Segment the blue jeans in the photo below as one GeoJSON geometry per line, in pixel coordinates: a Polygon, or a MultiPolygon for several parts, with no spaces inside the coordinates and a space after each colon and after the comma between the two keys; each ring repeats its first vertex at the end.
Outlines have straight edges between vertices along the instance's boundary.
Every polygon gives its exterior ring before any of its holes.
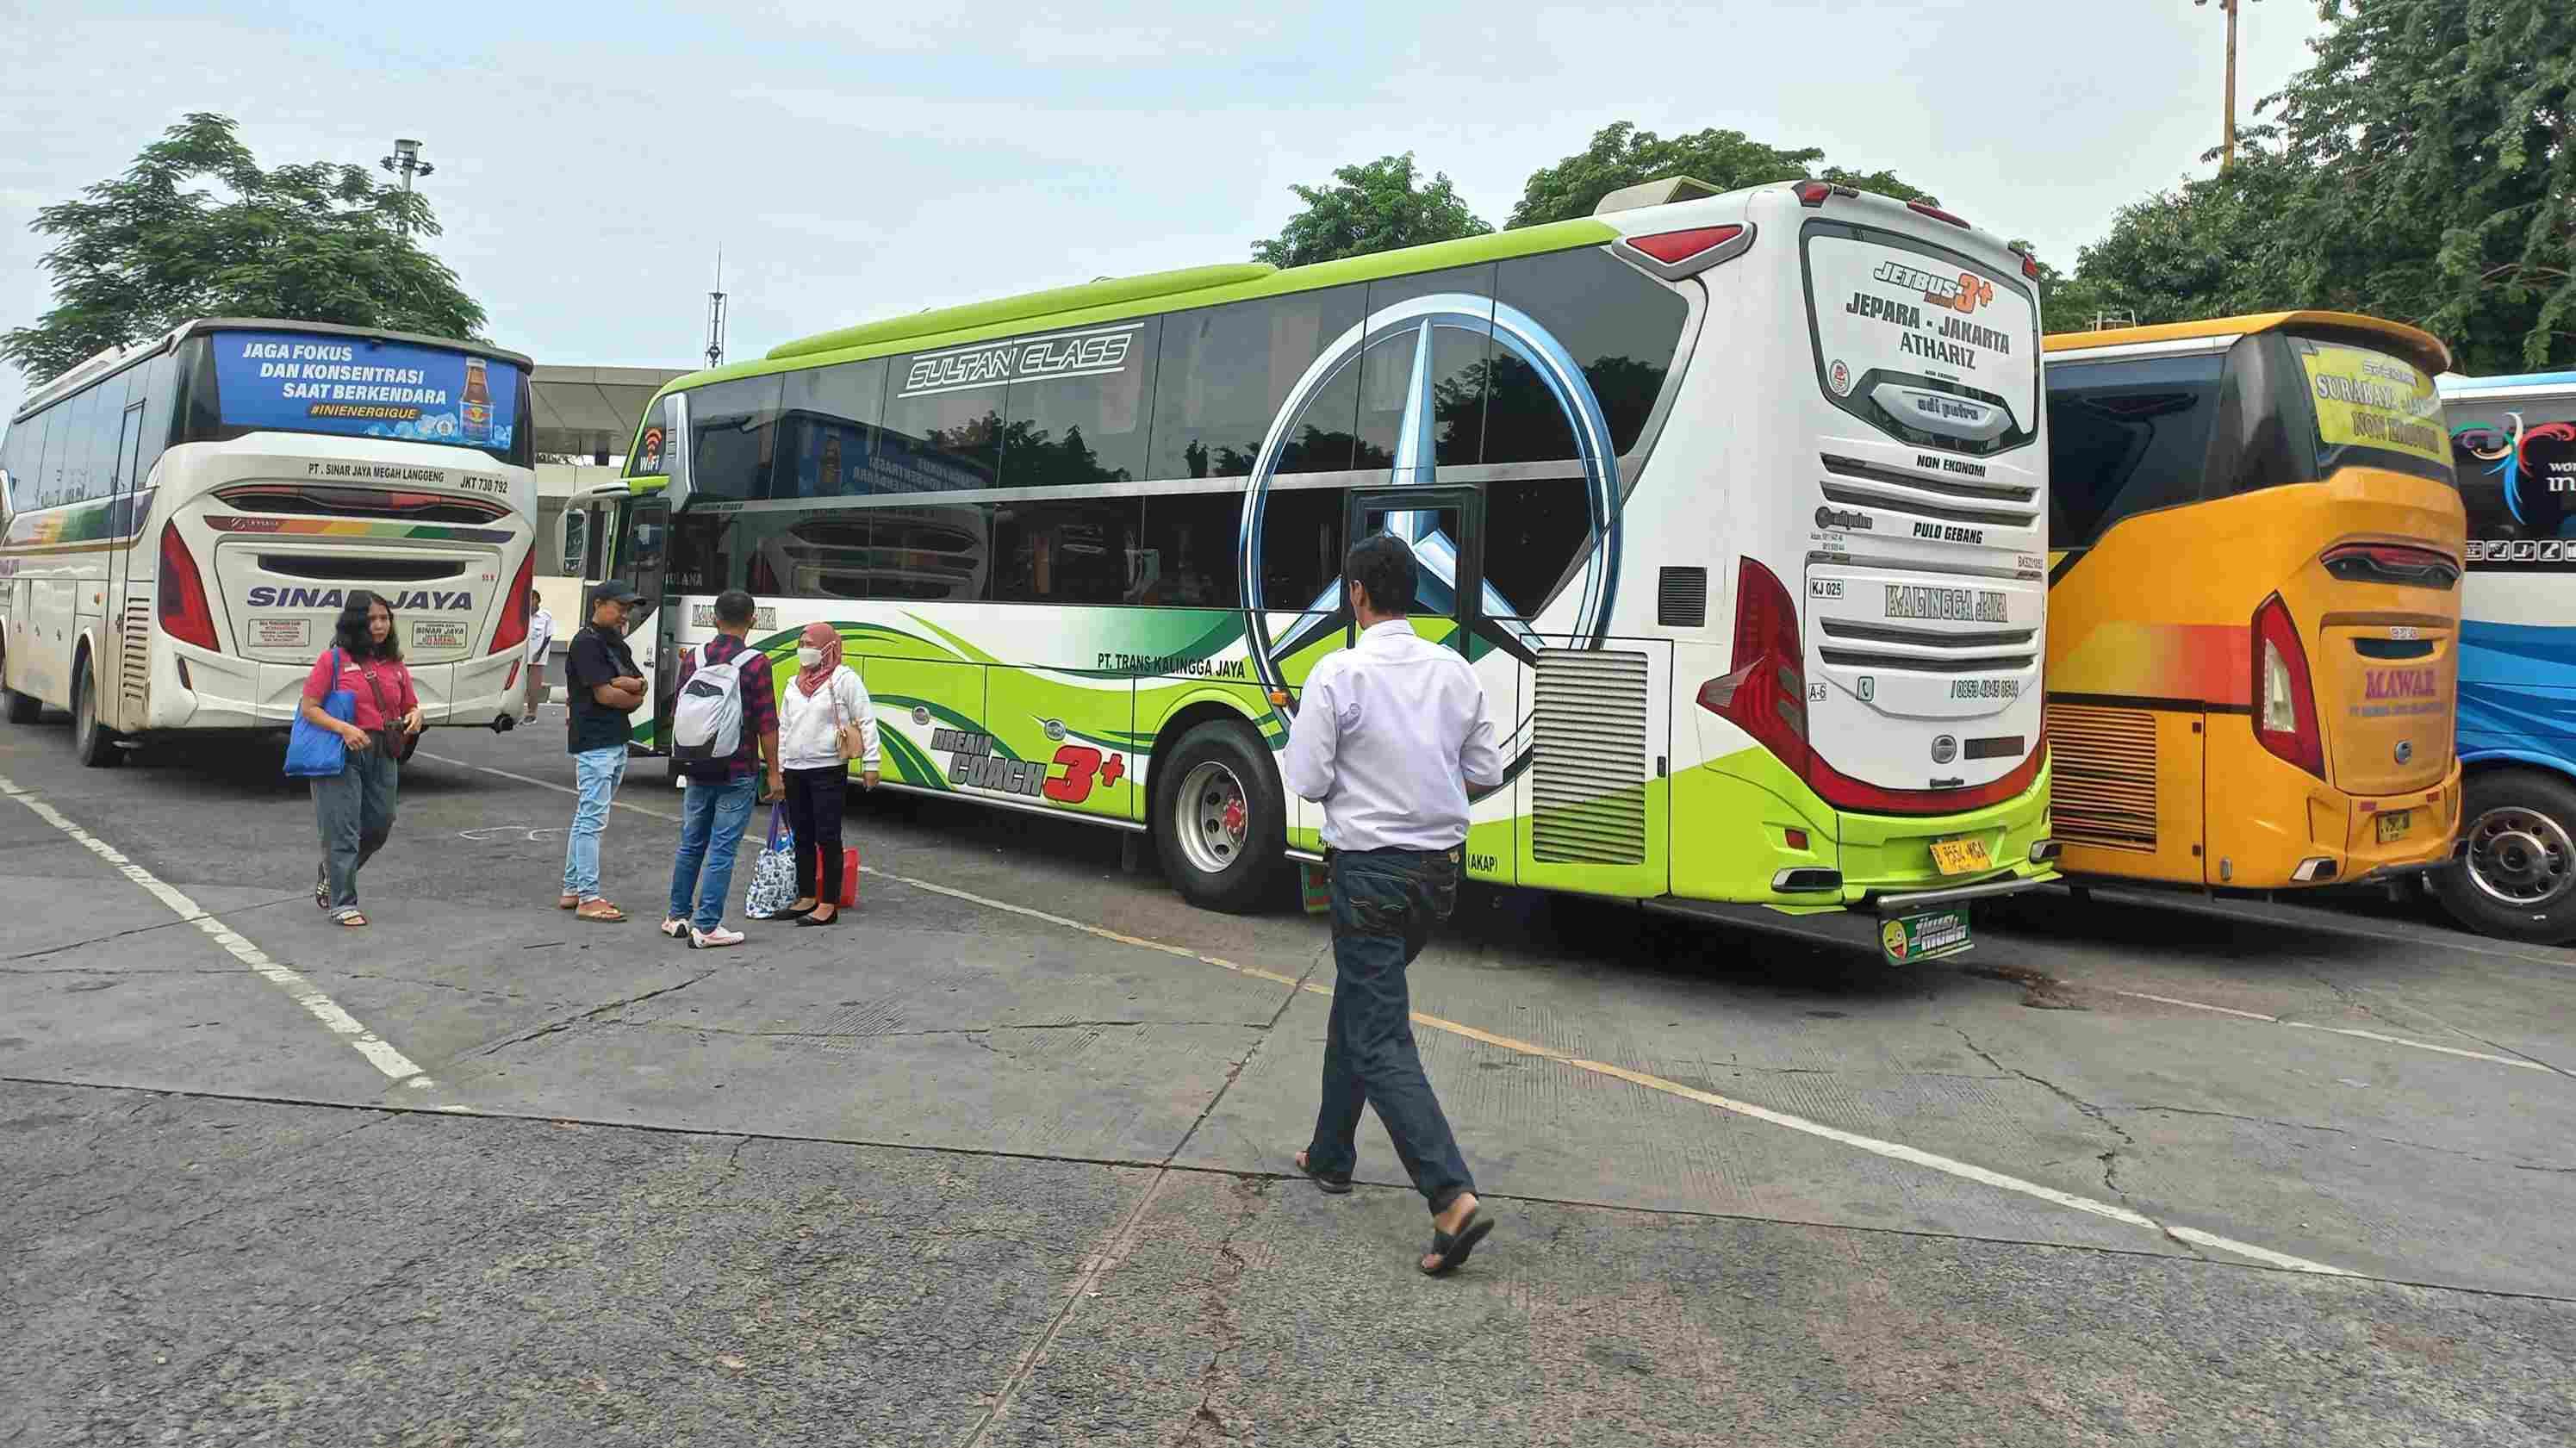
{"type": "Polygon", "coordinates": [[[371,749],[350,751],[341,775],[311,778],[310,789],[316,805],[323,860],[318,876],[326,888],[327,907],[336,918],[357,910],[357,873],[386,843],[394,823],[398,798],[400,766],[394,754],[400,735],[377,731],[371,749]]]}
{"type": "Polygon", "coordinates": [[[738,846],[745,831],[759,786],[756,776],[728,782],[691,780],[684,793],[682,828],[673,874],[667,918],[688,918],[694,928],[702,932],[714,930],[720,923],[738,846]],[[691,911],[691,892],[696,891],[694,915],[691,911]]]}
{"type": "Polygon", "coordinates": [[[584,902],[600,898],[599,844],[616,788],[622,779],[628,759],[628,749],[621,745],[574,754],[579,798],[568,839],[562,891],[584,902]]]}
{"type": "Polygon", "coordinates": [[[1414,1185],[1436,1214],[1474,1186],[1449,1125],[1424,1072],[1411,1026],[1407,968],[1427,942],[1430,930],[1454,912],[1460,873],[1458,850],[1333,852],[1330,867],[1334,951],[1337,971],[1323,1065],[1321,1106],[1308,1152],[1309,1169],[1329,1177],[1349,1177],[1355,1162],[1355,1136],[1363,1104],[1376,1111],[1414,1185]]]}

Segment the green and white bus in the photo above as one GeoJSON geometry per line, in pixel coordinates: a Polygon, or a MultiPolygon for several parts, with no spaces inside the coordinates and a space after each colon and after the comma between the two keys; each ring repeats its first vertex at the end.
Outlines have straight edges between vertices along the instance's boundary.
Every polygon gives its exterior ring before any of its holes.
{"type": "Polygon", "coordinates": [[[650,406],[591,556],[652,599],[637,656],[659,662],[663,736],[672,660],[710,636],[713,595],[740,586],[761,600],[756,640],[788,669],[798,629],[831,620],[882,710],[888,785],[1150,833],[1184,896],[1213,909],[1251,908],[1286,859],[1316,857],[1320,808],[1285,795],[1275,761],[1308,671],[1351,637],[1337,572],[1352,539],[1384,529],[1410,541],[1424,567],[1414,626],[1475,663],[1514,762],[1508,783],[1476,800],[1467,856],[1472,879],[1606,896],[1868,941],[1903,959],[1964,947],[1967,902],[2053,879],[2041,706],[2047,505],[2034,262],[1940,209],[1815,182],[1726,193],[1672,181],[1609,197],[1592,218],[1296,269],[1230,264],[1038,292],[831,331],[674,382],[650,406]]]}

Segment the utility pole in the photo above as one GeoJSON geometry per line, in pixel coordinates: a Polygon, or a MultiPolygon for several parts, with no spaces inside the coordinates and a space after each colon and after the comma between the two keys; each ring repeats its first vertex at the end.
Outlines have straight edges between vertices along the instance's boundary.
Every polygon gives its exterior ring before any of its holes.
{"type": "MultiPolygon", "coordinates": [[[[2226,18],[2224,105],[2224,132],[2222,172],[2232,167],[2236,149],[2236,65],[2239,9],[2246,0],[2218,0],[2226,18]]],[[[2211,0],[2194,0],[2195,6],[2206,6],[2211,0]]]]}
{"type": "Polygon", "coordinates": [[[728,294],[722,289],[721,274],[721,250],[719,249],[716,264],[716,286],[709,294],[709,331],[706,352],[708,367],[712,369],[722,365],[728,294]]]}
{"type": "Polygon", "coordinates": [[[403,189],[408,195],[413,189],[414,175],[427,176],[434,172],[434,166],[420,159],[421,142],[415,139],[399,138],[394,143],[394,153],[380,159],[381,169],[401,175],[403,189]]]}

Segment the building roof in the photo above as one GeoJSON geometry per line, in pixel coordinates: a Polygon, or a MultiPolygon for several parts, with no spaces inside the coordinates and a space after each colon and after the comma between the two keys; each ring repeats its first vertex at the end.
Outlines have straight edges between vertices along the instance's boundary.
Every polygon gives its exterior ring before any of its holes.
{"type": "Polygon", "coordinates": [[[623,453],[633,439],[647,404],[664,385],[688,371],[681,368],[537,365],[530,373],[535,451],[577,457],[623,453]]]}

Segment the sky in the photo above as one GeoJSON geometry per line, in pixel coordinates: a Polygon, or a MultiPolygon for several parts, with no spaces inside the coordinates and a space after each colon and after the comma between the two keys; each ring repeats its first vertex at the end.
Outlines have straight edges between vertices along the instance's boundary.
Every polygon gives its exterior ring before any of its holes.
{"type": "MultiPolygon", "coordinates": [[[[1243,259],[1298,209],[1292,184],[1325,184],[1336,167],[1408,150],[1499,227],[1532,171],[1582,151],[1596,130],[1620,119],[1665,136],[1722,127],[1861,171],[1889,168],[1986,230],[2033,239],[2042,257],[2067,270],[2122,205],[2211,169],[2197,158],[2220,134],[2224,18],[2187,0],[1740,0],[1722,5],[1364,3],[1334,0],[1228,17],[1214,7],[1098,0],[1078,7],[733,3],[677,10],[589,1],[413,6],[37,4],[0,0],[0,27],[19,54],[0,102],[0,326],[29,325],[52,301],[34,213],[124,169],[142,147],[190,110],[230,115],[263,165],[331,159],[373,166],[398,135],[421,139],[444,235],[430,244],[488,311],[490,339],[548,364],[700,365],[718,249],[731,308],[727,358],[751,358],[779,342],[883,316],[1108,276],[1243,259]]],[[[2312,0],[2247,5],[2239,58],[2239,118],[2302,66],[2320,26],[2312,0]]],[[[0,364],[0,416],[24,383],[0,364]]]]}

